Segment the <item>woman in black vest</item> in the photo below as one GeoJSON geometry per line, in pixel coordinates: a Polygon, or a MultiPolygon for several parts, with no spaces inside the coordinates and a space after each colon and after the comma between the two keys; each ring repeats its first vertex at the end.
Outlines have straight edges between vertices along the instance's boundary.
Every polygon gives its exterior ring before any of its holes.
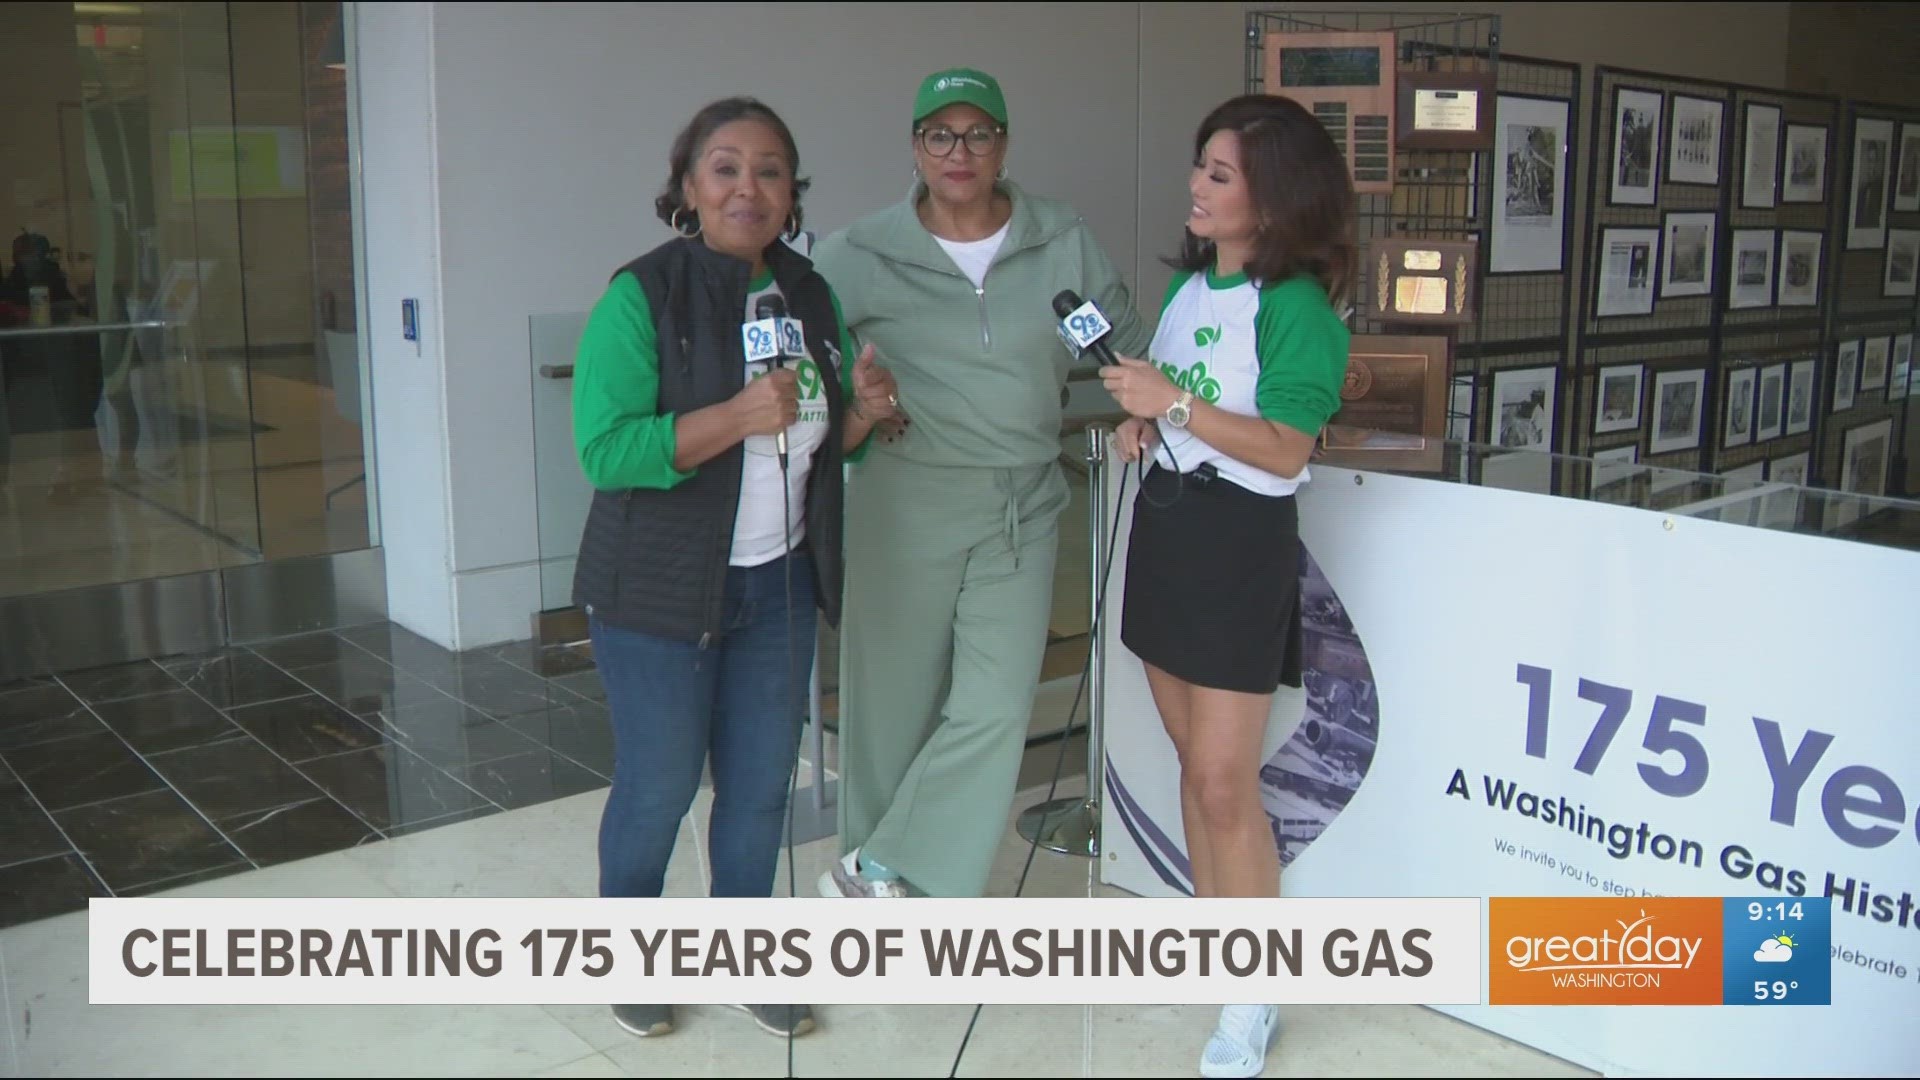
{"type": "MultiPolygon", "coordinates": [[[[808,260],[783,242],[800,231],[802,181],[795,142],[781,119],[756,100],[737,98],[712,103],[696,115],[672,146],[670,177],[655,210],[679,235],[617,271],[590,317],[577,353],[573,401],[576,447],[594,494],[577,566],[573,598],[585,611],[612,717],[617,763],[599,834],[601,896],[659,897],[676,838],[710,756],[715,795],[707,827],[713,896],[770,896],[780,847],[814,651],[817,608],[836,626],[840,604],[842,464],[895,405],[893,379],[866,354],[855,358],[832,292],[808,260]],[[777,297],[798,332],[781,360],[750,362],[748,348],[770,340],[751,324],[769,297],[777,297]]],[[[803,1034],[815,1026],[808,1006],[745,1006],[762,1027],[778,1035],[803,1034]]],[[[616,1005],[615,1019],[637,1035],[658,1035],[673,1029],[669,1005],[616,1005]]]]}

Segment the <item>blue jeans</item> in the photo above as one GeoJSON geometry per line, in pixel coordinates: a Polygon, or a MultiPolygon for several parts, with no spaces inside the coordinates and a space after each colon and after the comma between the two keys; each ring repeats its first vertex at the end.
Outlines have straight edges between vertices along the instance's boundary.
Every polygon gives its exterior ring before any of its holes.
{"type": "Polygon", "coordinates": [[[606,897],[660,897],[679,827],[696,794],[710,752],[714,794],[707,831],[713,897],[770,897],[785,826],[789,789],[806,712],[817,620],[812,560],[803,552],[756,567],[730,567],[726,574],[722,634],[708,649],[590,620],[595,660],[606,688],[615,740],[615,774],[599,830],[600,894],[606,897]],[[789,562],[791,571],[791,609],[787,597],[789,562]]]}

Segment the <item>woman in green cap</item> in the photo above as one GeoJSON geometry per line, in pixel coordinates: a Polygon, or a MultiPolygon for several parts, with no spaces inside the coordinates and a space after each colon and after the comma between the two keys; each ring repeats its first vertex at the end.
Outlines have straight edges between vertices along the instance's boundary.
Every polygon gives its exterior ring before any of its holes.
{"type": "Polygon", "coordinates": [[[822,240],[812,257],[842,303],[847,326],[862,345],[873,344],[895,377],[902,420],[850,473],[846,509],[846,582],[839,689],[842,859],[820,878],[828,896],[982,896],[1006,824],[1047,638],[1060,514],[1070,497],[1058,460],[1062,388],[1074,358],[1058,329],[1051,298],[1068,288],[1098,305],[1114,327],[1108,345],[1135,354],[1150,341],[1126,286],[1079,213],[1065,203],[1026,192],[1006,178],[1007,111],[1000,85],[983,71],[955,68],[930,75],[921,84],[911,116],[915,182],[907,199],[822,240]]]}

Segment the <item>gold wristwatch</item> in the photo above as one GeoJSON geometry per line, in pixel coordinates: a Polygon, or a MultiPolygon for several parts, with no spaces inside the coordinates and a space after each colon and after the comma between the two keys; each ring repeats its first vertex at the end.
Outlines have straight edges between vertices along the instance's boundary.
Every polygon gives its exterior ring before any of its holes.
{"type": "Polygon", "coordinates": [[[1169,406],[1165,414],[1166,421],[1174,427],[1184,429],[1189,421],[1191,414],[1191,405],[1194,396],[1191,391],[1183,391],[1173,404],[1169,406]]]}

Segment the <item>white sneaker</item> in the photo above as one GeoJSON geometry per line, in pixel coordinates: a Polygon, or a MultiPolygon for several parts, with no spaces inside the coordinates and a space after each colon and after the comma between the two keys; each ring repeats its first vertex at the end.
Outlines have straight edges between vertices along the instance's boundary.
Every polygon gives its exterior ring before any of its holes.
{"type": "Polygon", "coordinates": [[[867,878],[860,873],[858,866],[858,848],[834,864],[818,879],[818,890],[823,897],[833,898],[846,897],[881,898],[890,897],[903,897],[907,895],[904,885],[900,880],[876,881],[867,878]]]}
{"type": "Polygon", "coordinates": [[[1265,1054],[1277,1024],[1277,1007],[1272,1005],[1228,1005],[1223,1008],[1217,1029],[1205,1047],[1200,1062],[1201,1076],[1210,1078],[1257,1077],[1263,1072],[1265,1054]]]}

